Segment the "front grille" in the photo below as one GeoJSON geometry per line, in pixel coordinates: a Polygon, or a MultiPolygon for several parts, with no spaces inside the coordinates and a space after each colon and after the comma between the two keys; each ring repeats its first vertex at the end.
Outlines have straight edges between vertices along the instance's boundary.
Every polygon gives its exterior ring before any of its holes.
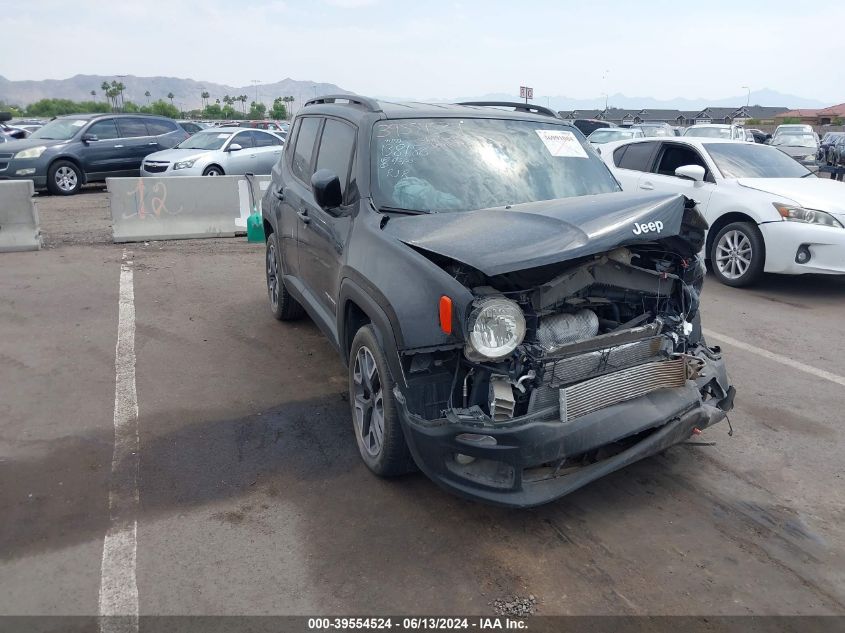
{"type": "Polygon", "coordinates": [[[8,163],[6,162],[0,162],[0,171],[6,170],[8,167],[8,163]]]}
{"type": "Polygon", "coordinates": [[[170,162],[163,162],[159,163],[155,162],[144,162],[144,170],[150,173],[160,173],[165,172],[168,168],[170,162]]]}
{"type": "Polygon", "coordinates": [[[606,407],[642,396],[660,389],[684,387],[686,380],[686,364],[683,358],[672,359],[643,364],[624,370],[582,382],[559,390],[560,410],[560,419],[564,423],[606,407]]]}

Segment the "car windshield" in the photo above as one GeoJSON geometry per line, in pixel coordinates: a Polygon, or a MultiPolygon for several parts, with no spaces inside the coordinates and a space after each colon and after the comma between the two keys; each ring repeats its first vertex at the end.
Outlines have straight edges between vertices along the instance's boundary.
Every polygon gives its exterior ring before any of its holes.
{"type": "Polygon", "coordinates": [[[725,178],[796,178],[808,176],[811,172],[795,160],[781,151],[761,145],[742,143],[705,143],[704,146],[725,178]]]}
{"type": "Polygon", "coordinates": [[[464,211],[546,200],[619,191],[619,186],[604,164],[571,127],[538,121],[434,118],[393,120],[376,123],[373,129],[372,149],[373,193],[377,206],[417,211],[464,211]]]}
{"type": "Polygon", "coordinates": [[[84,119],[62,118],[53,120],[31,134],[29,138],[37,138],[49,140],[68,140],[74,137],[80,129],[88,123],[88,120],[84,119]]]}
{"type": "Polygon", "coordinates": [[[691,127],[686,130],[684,136],[710,138],[717,138],[732,139],[732,132],[731,128],[711,127],[703,127],[699,128],[691,127]]]}
{"type": "Polygon", "coordinates": [[[232,136],[232,132],[206,131],[198,132],[175,147],[182,149],[217,150],[221,149],[225,142],[232,136]]]}
{"type": "Polygon", "coordinates": [[[641,126],[640,129],[645,137],[670,137],[675,136],[674,132],[671,128],[663,126],[641,126]]]}
{"type": "Polygon", "coordinates": [[[635,138],[641,135],[630,129],[611,129],[605,128],[603,129],[597,130],[589,135],[588,140],[594,143],[605,143],[614,141],[635,138]]]}
{"type": "Polygon", "coordinates": [[[814,134],[804,133],[781,133],[772,140],[771,144],[777,146],[804,147],[811,148],[816,146],[816,140],[814,134]]]}

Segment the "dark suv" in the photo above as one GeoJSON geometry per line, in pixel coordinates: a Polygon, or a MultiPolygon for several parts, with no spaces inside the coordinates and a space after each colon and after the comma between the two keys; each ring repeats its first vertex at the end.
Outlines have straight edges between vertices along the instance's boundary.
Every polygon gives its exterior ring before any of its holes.
{"type": "Polygon", "coordinates": [[[578,130],[547,109],[522,106],[395,104],[345,94],[310,100],[297,115],[283,159],[274,167],[262,208],[266,241],[266,277],[271,310],[283,322],[309,314],[347,363],[350,411],[360,455],[374,474],[392,477],[418,466],[435,482],[459,494],[504,505],[533,506],[561,496],[603,475],[680,442],[725,417],[734,397],[719,350],[704,344],[698,310],[705,269],[700,256],[707,225],[691,201],[682,196],[624,192],[578,130]]]}
{"type": "Polygon", "coordinates": [[[159,116],[132,114],[79,114],[55,118],[27,138],[5,144],[0,149],[0,179],[32,179],[37,189],[47,188],[53,194],[68,195],[77,193],[83,184],[118,176],[138,176],[142,160],[150,153],[171,148],[189,136],[174,120],[159,116]]]}

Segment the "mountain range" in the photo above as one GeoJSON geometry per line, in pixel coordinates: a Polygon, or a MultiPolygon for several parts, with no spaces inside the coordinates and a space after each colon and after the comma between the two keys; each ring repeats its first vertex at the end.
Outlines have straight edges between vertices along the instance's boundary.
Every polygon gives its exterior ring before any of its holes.
{"type": "Polygon", "coordinates": [[[260,101],[269,105],[276,97],[295,96],[297,105],[303,100],[320,94],[341,93],[349,92],[331,83],[295,80],[288,78],[272,83],[237,87],[212,82],[170,77],[107,76],[97,75],[76,75],[67,79],[13,81],[0,76],[0,102],[23,106],[45,98],[61,98],[81,101],[94,99],[105,100],[101,86],[103,82],[119,81],[125,85],[124,99],[140,104],[147,103],[146,90],[151,93],[150,99],[154,101],[160,99],[167,100],[168,93],[174,93],[173,103],[182,109],[187,110],[202,107],[201,92],[210,92],[211,103],[227,94],[231,96],[247,95],[248,103],[256,99],[256,90],[260,101]],[[96,96],[92,97],[91,90],[96,91],[96,96]]]}
{"type": "MultiPolygon", "coordinates": [[[[104,99],[100,86],[105,81],[119,80],[125,85],[124,99],[141,104],[146,103],[145,91],[150,91],[152,100],[166,99],[169,92],[174,94],[173,102],[183,110],[201,107],[201,94],[204,90],[210,93],[212,102],[226,95],[247,95],[248,102],[255,100],[257,91],[259,101],[269,104],[278,96],[295,96],[297,106],[305,99],[322,94],[350,92],[332,83],[296,80],[287,78],[277,82],[257,85],[231,86],[207,81],[161,76],[154,77],[85,75],[77,75],[67,79],[13,81],[0,76],[0,102],[16,105],[26,105],[44,98],[65,98],[79,101],[92,99],[91,90],[95,90],[98,101],[104,99]]],[[[621,94],[610,95],[607,99],[608,106],[626,109],[668,109],[691,110],[707,107],[733,107],[745,104],[747,99],[751,105],[782,106],[787,109],[804,108],[820,108],[832,105],[814,99],[785,94],[769,89],[763,89],[746,94],[718,99],[682,98],[663,100],[647,97],[631,97],[621,94]]],[[[536,91],[534,103],[550,106],[556,110],[591,109],[604,108],[605,97],[578,99],[565,96],[545,96],[536,91]]],[[[450,99],[436,98],[425,101],[444,102],[480,100],[518,101],[517,95],[502,93],[491,93],[450,99]]],[[[391,100],[421,100],[381,97],[391,100]]]]}

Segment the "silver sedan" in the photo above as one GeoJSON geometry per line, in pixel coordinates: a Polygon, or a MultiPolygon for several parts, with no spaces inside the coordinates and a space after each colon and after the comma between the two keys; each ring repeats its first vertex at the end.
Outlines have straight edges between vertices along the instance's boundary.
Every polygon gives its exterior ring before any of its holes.
{"type": "Polygon", "coordinates": [[[261,130],[230,127],[222,127],[198,132],[172,149],[152,153],[145,158],[141,167],[141,176],[207,176],[236,175],[249,173],[258,174],[269,174],[273,166],[277,163],[283,152],[284,140],[274,133],[261,130]]]}

